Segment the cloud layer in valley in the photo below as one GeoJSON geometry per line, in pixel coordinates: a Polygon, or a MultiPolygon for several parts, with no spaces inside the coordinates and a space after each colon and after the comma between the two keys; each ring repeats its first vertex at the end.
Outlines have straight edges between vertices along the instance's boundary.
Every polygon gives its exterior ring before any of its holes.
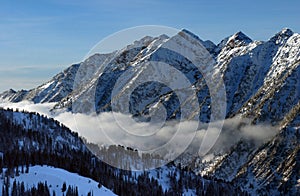
{"type": "MultiPolygon", "coordinates": [[[[203,138],[207,130],[208,124],[200,124],[197,132],[190,127],[195,127],[199,122],[195,121],[175,122],[167,122],[164,127],[158,127],[154,124],[136,122],[128,115],[117,113],[104,113],[97,115],[73,114],[69,112],[52,113],[48,111],[55,105],[53,103],[41,104],[34,104],[30,102],[21,102],[19,103],[4,103],[0,104],[1,107],[17,108],[28,111],[34,112],[38,112],[47,116],[52,117],[66,125],[73,131],[77,132],[89,142],[101,145],[112,145],[112,144],[128,146],[144,152],[155,152],[165,156],[168,155],[168,158],[180,155],[191,143],[194,148],[199,148],[203,138]],[[116,122],[116,118],[127,128],[125,129],[116,122]]],[[[250,125],[250,119],[245,119],[238,117],[224,120],[223,129],[215,145],[212,150],[216,152],[226,151],[242,139],[250,141],[258,145],[272,138],[278,132],[276,127],[265,125],[250,125]]],[[[213,127],[218,127],[220,122],[215,122],[211,124],[210,134],[219,134],[213,127]]]]}

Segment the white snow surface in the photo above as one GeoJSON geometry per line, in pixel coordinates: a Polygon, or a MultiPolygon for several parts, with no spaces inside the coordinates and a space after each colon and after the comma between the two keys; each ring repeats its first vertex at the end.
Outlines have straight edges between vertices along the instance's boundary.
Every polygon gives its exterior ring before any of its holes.
{"type": "MultiPolygon", "coordinates": [[[[25,189],[30,188],[35,186],[36,187],[39,182],[45,183],[46,181],[51,195],[54,191],[56,195],[60,196],[61,195],[66,194],[66,192],[63,193],[61,189],[64,182],[65,182],[68,188],[69,184],[72,187],[78,187],[78,191],[79,195],[87,195],[90,191],[96,196],[107,196],[116,195],[112,191],[104,187],[98,188],[98,182],[95,181],[89,178],[83,177],[75,173],[71,173],[63,169],[46,166],[33,166],[29,168],[29,174],[24,173],[24,174],[20,173],[20,176],[15,177],[10,179],[11,184],[12,186],[14,179],[17,182],[24,182],[25,189]]],[[[2,187],[3,181],[1,178],[0,182],[0,186],[2,187]]]]}

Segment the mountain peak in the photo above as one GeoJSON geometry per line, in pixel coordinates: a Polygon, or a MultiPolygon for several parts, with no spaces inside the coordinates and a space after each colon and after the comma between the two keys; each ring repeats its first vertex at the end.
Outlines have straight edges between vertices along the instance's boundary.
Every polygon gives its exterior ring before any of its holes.
{"type": "Polygon", "coordinates": [[[146,36],[144,37],[139,40],[134,41],[134,43],[127,46],[126,49],[129,49],[133,47],[133,48],[136,47],[140,47],[146,45],[147,45],[152,41],[154,40],[154,37],[148,36],[146,36]]]}
{"type": "Polygon", "coordinates": [[[286,35],[290,35],[290,36],[294,33],[291,29],[287,28],[283,28],[278,34],[286,35]]]}
{"type": "Polygon", "coordinates": [[[6,92],[11,93],[15,93],[17,92],[13,89],[10,89],[6,92]]]}
{"type": "Polygon", "coordinates": [[[282,30],[273,36],[270,40],[271,41],[275,42],[275,44],[281,44],[292,36],[294,33],[291,29],[287,28],[283,28],[282,30]]]}
{"type": "Polygon", "coordinates": [[[248,44],[252,42],[252,39],[251,39],[246,35],[242,32],[240,31],[236,33],[230,37],[229,38],[227,42],[227,44],[230,42],[240,42],[247,45],[248,44]]]}
{"type": "Polygon", "coordinates": [[[189,36],[197,40],[207,49],[209,53],[213,55],[215,54],[215,50],[216,46],[212,41],[208,40],[204,41],[201,39],[196,35],[186,29],[181,30],[178,34],[180,34],[178,35],[183,34],[189,36]]]}
{"type": "Polygon", "coordinates": [[[182,29],[179,33],[180,35],[182,33],[190,36],[200,41],[202,41],[198,36],[194,34],[190,31],[186,29],[182,29]]]}
{"type": "Polygon", "coordinates": [[[245,46],[252,42],[252,39],[251,39],[246,35],[242,32],[240,31],[224,39],[218,44],[217,49],[217,53],[221,51],[222,49],[226,47],[227,48],[231,48],[231,49],[236,47],[245,46]]]}

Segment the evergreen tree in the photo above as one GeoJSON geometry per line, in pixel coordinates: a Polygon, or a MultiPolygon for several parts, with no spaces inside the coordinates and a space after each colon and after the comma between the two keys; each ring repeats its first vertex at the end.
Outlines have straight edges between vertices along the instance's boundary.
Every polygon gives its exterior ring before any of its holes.
{"type": "Polygon", "coordinates": [[[5,190],[4,186],[5,187],[4,183],[2,186],[2,196],[5,196],[6,195],[5,190]]]}
{"type": "Polygon", "coordinates": [[[19,170],[17,165],[15,170],[15,172],[16,170],[15,175],[18,176],[20,175],[19,170]]]}
{"type": "Polygon", "coordinates": [[[25,173],[29,173],[29,162],[26,162],[26,168],[25,173]]]}
{"type": "Polygon", "coordinates": [[[64,182],[61,189],[63,193],[64,192],[68,189],[67,188],[66,183],[64,182]]]}
{"type": "Polygon", "coordinates": [[[25,189],[24,182],[22,182],[21,185],[20,191],[20,195],[25,195],[25,189]]]}
{"type": "Polygon", "coordinates": [[[16,180],[14,180],[11,193],[11,196],[18,196],[17,185],[16,180]]]}

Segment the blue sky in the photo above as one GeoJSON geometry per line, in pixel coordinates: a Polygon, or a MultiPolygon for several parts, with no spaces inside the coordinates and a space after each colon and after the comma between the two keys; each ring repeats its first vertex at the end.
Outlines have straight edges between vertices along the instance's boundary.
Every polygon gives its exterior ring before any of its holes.
{"type": "Polygon", "coordinates": [[[126,28],[142,25],[164,25],[180,29],[185,28],[196,34],[204,40],[209,39],[217,43],[225,37],[241,30],[251,38],[257,40],[266,40],[286,26],[296,32],[300,32],[299,12],[300,0],[280,1],[276,0],[268,1],[254,0],[250,1],[230,0],[204,0],[179,1],[175,0],[153,0],[149,1],[135,0],[126,1],[72,0],[50,0],[46,1],[38,0],[1,0],[0,5],[0,91],[11,88],[17,89],[30,88],[46,81],[54,75],[72,63],[80,61],[97,42],[109,35],[126,28]]]}

